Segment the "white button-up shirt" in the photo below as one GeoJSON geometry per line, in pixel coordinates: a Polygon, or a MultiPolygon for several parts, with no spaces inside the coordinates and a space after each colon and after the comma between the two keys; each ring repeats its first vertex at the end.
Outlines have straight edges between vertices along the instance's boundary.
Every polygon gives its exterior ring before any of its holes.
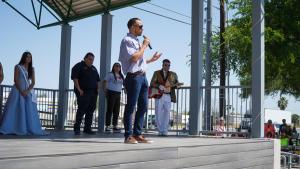
{"type": "Polygon", "coordinates": [[[129,72],[133,73],[136,72],[141,71],[145,72],[147,67],[146,58],[145,60],[144,56],[140,58],[137,62],[132,62],[131,59],[132,55],[137,52],[140,48],[140,44],[138,38],[135,36],[129,33],[122,39],[120,47],[119,60],[121,63],[124,74],[126,74],[129,72]]]}

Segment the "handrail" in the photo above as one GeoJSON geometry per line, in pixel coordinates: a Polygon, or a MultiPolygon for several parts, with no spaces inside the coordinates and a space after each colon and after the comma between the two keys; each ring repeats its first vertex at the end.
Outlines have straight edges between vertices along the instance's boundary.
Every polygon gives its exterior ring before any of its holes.
{"type": "Polygon", "coordinates": [[[299,158],[298,159],[298,165],[300,165],[300,155],[291,153],[289,152],[285,152],[281,151],[281,157],[284,156],[285,156],[284,162],[283,165],[284,163],[283,167],[285,167],[286,163],[286,159],[287,161],[288,169],[291,169],[293,164],[293,159],[292,161],[293,157],[299,158]]]}

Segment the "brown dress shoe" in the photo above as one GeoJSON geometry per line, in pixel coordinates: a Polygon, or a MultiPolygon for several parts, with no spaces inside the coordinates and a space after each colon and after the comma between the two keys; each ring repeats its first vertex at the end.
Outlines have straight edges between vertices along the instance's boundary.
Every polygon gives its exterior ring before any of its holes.
{"type": "Polygon", "coordinates": [[[145,138],[143,135],[138,135],[140,136],[134,136],[135,140],[139,143],[153,143],[153,141],[145,138]]]}
{"type": "Polygon", "coordinates": [[[124,143],[127,144],[137,144],[138,142],[134,137],[130,136],[128,138],[124,140],[124,143]]]}

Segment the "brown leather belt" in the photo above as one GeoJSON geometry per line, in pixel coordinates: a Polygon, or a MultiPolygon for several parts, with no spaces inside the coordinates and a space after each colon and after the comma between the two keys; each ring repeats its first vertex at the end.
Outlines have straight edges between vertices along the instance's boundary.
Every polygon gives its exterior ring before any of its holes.
{"type": "Polygon", "coordinates": [[[138,71],[133,73],[129,72],[127,73],[127,77],[128,76],[134,77],[140,75],[140,76],[144,76],[145,74],[146,73],[142,71],[138,71]]]}

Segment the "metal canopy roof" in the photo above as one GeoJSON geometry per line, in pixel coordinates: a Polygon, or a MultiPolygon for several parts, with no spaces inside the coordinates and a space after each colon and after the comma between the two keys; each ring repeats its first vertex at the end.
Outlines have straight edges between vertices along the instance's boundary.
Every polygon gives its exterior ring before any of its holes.
{"type": "Polygon", "coordinates": [[[1,0],[4,2],[23,17],[32,24],[39,29],[42,28],[58,25],[81,19],[100,14],[104,13],[108,13],[111,11],[144,2],[148,1],[150,0],[36,0],[40,7],[39,13],[36,13],[36,8],[39,9],[34,4],[33,0],[27,0],[31,1],[33,10],[35,15],[35,21],[33,21],[26,16],[22,13],[6,0],[1,0]],[[48,11],[52,16],[56,18],[56,22],[51,23],[41,26],[40,21],[42,11],[42,7],[48,11]]]}
{"type": "Polygon", "coordinates": [[[62,20],[67,21],[71,21],[80,19],[99,14],[104,13],[109,13],[109,11],[115,10],[121,8],[139,3],[149,1],[147,0],[43,0],[44,4],[45,3],[59,15],[62,20]]]}

